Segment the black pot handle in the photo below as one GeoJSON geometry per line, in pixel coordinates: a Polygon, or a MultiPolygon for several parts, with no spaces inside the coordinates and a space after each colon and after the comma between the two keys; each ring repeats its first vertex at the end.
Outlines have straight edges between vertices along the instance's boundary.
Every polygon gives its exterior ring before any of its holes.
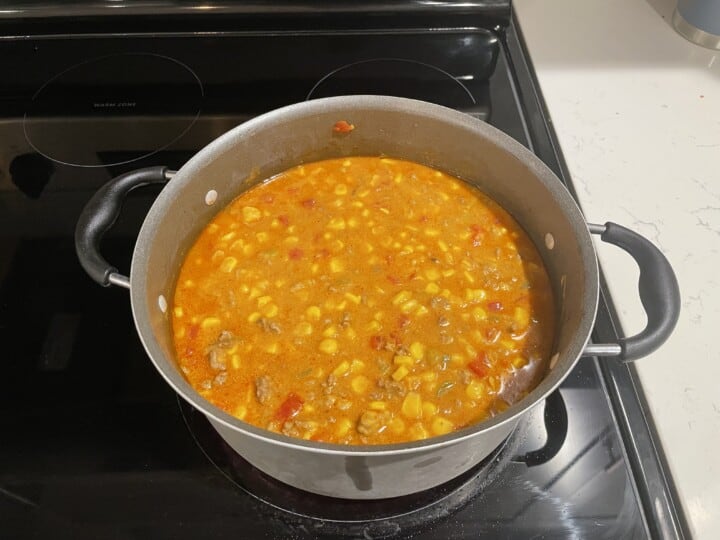
{"type": "Polygon", "coordinates": [[[546,434],[546,442],[541,448],[530,451],[522,455],[513,457],[512,461],[526,464],[529,467],[539,466],[548,462],[560,451],[564,444],[568,433],[568,417],[566,405],[559,389],[548,395],[545,401],[543,418],[546,434]]]}
{"type": "Polygon", "coordinates": [[[671,334],[678,320],[681,306],[679,287],[675,274],[668,260],[659,249],[644,237],[633,231],[612,222],[608,222],[603,225],[587,224],[591,233],[600,235],[602,240],[622,248],[634,258],[640,269],[640,276],[638,284],[640,298],[647,317],[647,325],[639,334],[626,338],[621,338],[617,344],[590,344],[584,350],[583,355],[614,356],[626,363],[650,354],[666,341],[671,334]]]}
{"type": "Polygon", "coordinates": [[[78,220],[75,231],[75,247],[81,265],[91,278],[101,285],[106,286],[113,284],[129,288],[129,279],[118,272],[117,268],[106,261],[100,253],[100,244],[105,233],[110,229],[117,219],[121,211],[124,200],[129,192],[138,187],[153,184],[163,184],[169,181],[175,173],[164,166],[156,166],[133,171],[110,180],[99,189],[86,204],[78,220]]]}

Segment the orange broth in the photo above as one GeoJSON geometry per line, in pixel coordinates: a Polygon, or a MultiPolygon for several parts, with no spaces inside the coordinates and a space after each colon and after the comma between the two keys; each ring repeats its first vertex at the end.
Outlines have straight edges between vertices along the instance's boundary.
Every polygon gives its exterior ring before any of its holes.
{"type": "Polygon", "coordinates": [[[175,347],[180,368],[191,385],[210,402],[248,423],[293,437],[343,444],[377,444],[396,443],[446,434],[497,414],[533,388],[543,376],[554,334],[554,303],[549,280],[538,252],[526,234],[505,210],[467,183],[417,163],[378,157],[353,157],[299,165],[241,194],[206,226],[186,256],[177,281],[172,314],[175,347]]]}

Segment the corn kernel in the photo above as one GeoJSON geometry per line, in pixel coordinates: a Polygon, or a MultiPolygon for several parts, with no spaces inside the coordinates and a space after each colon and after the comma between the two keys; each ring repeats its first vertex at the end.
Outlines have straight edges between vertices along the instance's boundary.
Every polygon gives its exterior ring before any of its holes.
{"type": "Polygon", "coordinates": [[[426,306],[420,305],[415,312],[416,317],[417,316],[423,316],[428,314],[429,312],[428,308],[426,306]]]}
{"type": "Polygon", "coordinates": [[[275,342],[270,344],[265,348],[265,352],[269,353],[274,355],[279,353],[280,349],[280,347],[279,343],[275,342]]]}
{"type": "Polygon", "coordinates": [[[283,241],[284,244],[288,246],[294,246],[299,242],[299,238],[296,236],[287,236],[283,241]]]}
{"type": "Polygon", "coordinates": [[[392,375],[392,377],[395,381],[399,381],[403,379],[404,377],[408,375],[409,371],[409,369],[404,365],[400,365],[395,371],[392,375]]]}
{"type": "Polygon", "coordinates": [[[352,327],[347,327],[345,330],[344,334],[347,339],[351,341],[353,341],[356,339],[357,335],[355,331],[352,327]]]}
{"type": "Polygon", "coordinates": [[[338,347],[337,342],[333,339],[323,339],[318,346],[320,352],[324,352],[326,354],[336,354],[338,347]]]}
{"type": "Polygon", "coordinates": [[[268,304],[272,301],[272,297],[267,295],[259,297],[258,296],[257,303],[258,308],[262,308],[264,306],[268,304]]]}
{"type": "Polygon", "coordinates": [[[420,378],[424,381],[427,382],[431,382],[437,380],[438,376],[437,372],[433,371],[427,371],[420,374],[420,378]]]}
{"type": "Polygon", "coordinates": [[[476,322],[479,322],[486,319],[487,318],[487,314],[485,310],[483,308],[479,307],[475,307],[472,311],[472,315],[476,322]]]}
{"type": "Polygon", "coordinates": [[[440,271],[436,268],[432,267],[425,270],[425,275],[428,280],[433,281],[434,281],[440,278],[441,276],[440,271]]]}
{"type": "Polygon", "coordinates": [[[309,403],[304,403],[302,407],[302,411],[305,413],[312,413],[316,410],[315,406],[309,403]]]}
{"type": "Polygon", "coordinates": [[[529,314],[527,310],[521,307],[516,307],[514,311],[514,318],[520,327],[524,329],[529,325],[530,319],[529,314]]]}
{"type": "Polygon", "coordinates": [[[243,221],[246,223],[250,223],[255,222],[260,220],[262,216],[261,210],[251,206],[247,206],[242,208],[243,221]]]}
{"type": "Polygon", "coordinates": [[[330,269],[333,273],[337,273],[342,272],[345,268],[344,262],[340,259],[335,257],[330,260],[330,269]]]}
{"type": "Polygon", "coordinates": [[[409,350],[410,352],[410,356],[416,360],[422,359],[425,353],[425,347],[422,343],[418,342],[413,342],[410,346],[409,350]]]}
{"type": "Polygon", "coordinates": [[[410,429],[411,436],[413,440],[421,440],[429,438],[429,434],[425,428],[421,423],[415,423],[410,429]]]}
{"type": "Polygon", "coordinates": [[[451,432],[454,428],[454,424],[446,418],[440,417],[436,417],[433,421],[431,426],[432,432],[436,435],[443,435],[451,432]]]}
{"type": "Polygon", "coordinates": [[[505,339],[500,341],[500,344],[506,349],[511,351],[516,349],[516,342],[511,339],[505,339]]]}
{"type": "Polygon", "coordinates": [[[333,252],[340,252],[344,249],[345,245],[345,243],[339,239],[335,239],[332,243],[330,247],[333,252]]]}
{"type": "Polygon", "coordinates": [[[437,414],[439,409],[437,405],[431,402],[423,402],[422,404],[423,418],[431,418],[437,414]]]}
{"type": "Polygon", "coordinates": [[[429,293],[430,294],[437,294],[440,290],[440,288],[438,284],[433,282],[429,282],[425,288],[425,292],[429,293]]]}
{"type": "Polygon", "coordinates": [[[240,357],[238,354],[233,354],[231,357],[231,364],[234,369],[239,369],[241,364],[240,357]]]}
{"type": "Polygon", "coordinates": [[[270,318],[274,317],[278,314],[279,310],[278,306],[277,305],[273,303],[269,303],[261,308],[261,311],[263,315],[270,318]]]}
{"type": "Polygon", "coordinates": [[[405,425],[401,418],[395,418],[389,422],[388,426],[391,431],[396,434],[402,434],[405,429],[405,425]]]}
{"type": "MultiPolygon", "coordinates": [[[[347,374],[350,368],[350,365],[348,361],[344,360],[334,369],[332,373],[337,377],[347,374]]],[[[323,340],[326,341],[335,341],[333,340],[323,340]]]]}
{"type": "Polygon", "coordinates": [[[358,375],[353,378],[351,382],[351,387],[354,392],[358,394],[364,394],[367,390],[369,386],[370,382],[368,378],[363,375],[358,375]]]}
{"type": "MultiPolygon", "coordinates": [[[[212,263],[216,263],[225,257],[225,252],[222,250],[218,250],[213,253],[213,254],[210,259],[212,263]]],[[[202,258],[197,260],[202,261],[202,258]]]]}
{"type": "Polygon", "coordinates": [[[481,301],[486,298],[486,292],[482,289],[477,289],[465,288],[465,299],[469,302],[477,302],[481,301]]]}
{"type": "Polygon", "coordinates": [[[183,308],[179,306],[176,306],[173,311],[174,315],[178,318],[181,318],[183,315],[183,308]]]}
{"type": "Polygon", "coordinates": [[[344,230],[346,227],[346,223],[344,219],[340,217],[336,218],[333,218],[328,222],[327,227],[328,229],[335,230],[344,230]]]}
{"type": "Polygon", "coordinates": [[[408,392],[403,401],[401,408],[402,413],[407,417],[413,419],[419,419],[422,415],[422,403],[420,395],[416,392],[408,392]]]}
{"type": "Polygon", "coordinates": [[[370,410],[382,411],[386,410],[387,406],[387,403],[383,401],[371,401],[368,406],[370,410]]]}
{"type": "Polygon", "coordinates": [[[248,317],[248,322],[253,323],[257,322],[260,318],[261,317],[261,313],[257,312],[252,312],[248,317]]]}
{"type": "Polygon", "coordinates": [[[251,244],[244,244],[242,250],[243,254],[247,256],[252,256],[250,255],[254,254],[255,250],[254,246],[251,244]]]}
{"type": "Polygon", "coordinates": [[[415,299],[411,299],[404,303],[400,306],[400,311],[405,314],[409,314],[419,306],[419,302],[415,299]]]}
{"type": "Polygon", "coordinates": [[[337,184],[334,189],[334,193],[337,195],[343,195],[347,194],[347,186],[344,184],[337,184]]]}
{"type": "Polygon", "coordinates": [[[220,325],[221,324],[221,320],[219,318],[215,317],[206,317],[201,323],[201,328],[206,329],[212,328],[220,325]]]}
{"type": "Polygon", "coordinates": [[[260,232],[256,233],[256,240],[260,243],[266,243],[269,238],[269,236],[267,232],[261,231],[263,232],[260,232]]]}
{"type": "Polygon", "coordinates": [[[317,306],[309,306],[306,310],[306,314],[309,319],[317,321],[320,317],[321,315],[321,311],[319,307],[317,306]]]}
{"type": "Polygon", "coordinates": [[[395,296],[392,300],[393,305],[399,305],[405,303],[409,300],[410,300],[412,295],[409,291],[405,290],[404,290],[402,291],[401,291],[397,294],[395,296]]]}
{"type": "Polygon", "coordinates": [[[213,223],[207,227],[208,232],[212,234],[214,234],[219,230],[219,226],[217,224],[213,223]]]}
{"type": "Polygon", "coordinates": [[[513,366],[517,369],[520,369],[524,367],[528,364],[528,360],[523,357],[519,356],[514,358],[511,362],[513,366]]]}
{"type": "Polygon", "coordinates": [[[238,405],[233,412],[233,415],[237,418],[241,420],[242,420],[246,417],[247,413],[247,407],[244,405],[238,405]]]}
{"type": "Polygon", "coordinates": [[[357,373],[363,370],[366,364],[362,361],[357,359],[353,359],[350,365],[350,369],[352,373],[357,373]]]}
{"type": "Polygon", "coordinates": [[[359,304],[361,300],[361,296],[359,295],[355,295],[351,293],[347,292],[346,294],[345,292],[345,298],[356,304],[359,304]]]}
{"type": "Polygon", "coordinates": [[[448,245],[442,240],[438,240],[437,244],[441,251],[446,252],[448,251],[448,245]]]}
{"type": "Polygon", "coordinates": [[[329,325],[322,333],[323,336],[328,338],[335,337],[338,335],[338,329],[336,325],[329,325]]]}
{"type": "Polygon", "coordinates": [[[455,274],[455,270],[451,269],[446,269],[448,270],[444,270],[440,273],[442,273],[443,277],[450,277],[454,275],[455,274]]]}
{"type": "Polygon", "coordinates": [[[473,400],[477,400],[481,399],[485,397],[487,392],[485,384],[481,381],[477,379],[473,379],[466,387],[466,395],[473,400]]]}
{"type": "Polygon", "coordinates": [[[347,220],[347,224],[349,228],[357,228],[357,227],[359,224],[357,218],[352,217],[347,220]]]}
{"type": "Polygon", "coordinates": [[[401,355],[396,355],[393,360],[395,364],[400,365],[412,366],[413,365],[415,361],[411,356],[401,355]]]}
{"type": "Polygon", "coordinates": [[[192,288],[196,285],[195,284],[193,280],[185,280],[184,285],[183,283],[184,288],[192,288]]]}
{"type": "Polygon", "coordinates": [[[344,418],[337,422],[336,433],[337,437],[343,437],[348,434],[349,431],[352,427],[352,423],[348,418],[344,418]]]}
{"type": "Polygon", "coordinates": [[[380,331],[382,327],[380,323],[376,320],[372,320],[366,327],[366,329],[370,332],[376,332],[380,331]]]}
{"type": "Polygon", "coordinates": [[[175,333],[175,335],[178,339],[182,339],[185,336],[186,332],[186,328],[187,327],[183,326],[175,333]]]}
{"type": "Polygon", "coordinates": [[[311,335],[313,331],[313,326],[308,322],[304,321],[297,324],[294,330],[294,334],[297,336],[307,336],[311,335]]]}
{"type": "Polygon", "coordinates": [[[256,287],[252,287],[250,290],[249,295],[249,299],[251,300],[256,298],[260,296],[261,294],[261,290],[256,287]]]}
{"type": "Polygon", "coordinates": [[[440,231],[438,229],[432,228],[427,228],[424,230],[424,234],[429,237],[436,237],[440,235],[440,231]]]}

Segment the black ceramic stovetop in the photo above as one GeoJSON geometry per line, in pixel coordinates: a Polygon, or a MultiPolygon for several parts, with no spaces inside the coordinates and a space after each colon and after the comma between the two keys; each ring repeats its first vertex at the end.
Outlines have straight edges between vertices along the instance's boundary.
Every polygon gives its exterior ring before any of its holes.
{"type": "MultiPolygon", "coordinates": [[[[99,287],[83,273],[74,255],[73,230],[80,210],[96,188],[117,174],[148,165],[179,167],[197,150],[241,121],[272,108],[320,96],[360,93],[402,95],[444,104],[487,121],[534,150],[562,179],[567,177],[513,23],[497,24],[500,2],[487,2],[494,10],[488,28],[421,24],[401,29],[389,24],[388,14],[372,13],[353,29],[227,29],[199,34],[177,31],[74,35],[46,34],[50,19],[33,36],[27,19],[17,36],[0,40],[0,62],[10,75],[0,89],[0,482],[0,538],[142,539],[173,538],[642,538],[664,534],[681,537],[684,528],[652,436],[631,368],[584,358],[553,396],[535,409],[497,452],[475,469],[439,488],[405,498],[375,502],[340,501],[301,493],[260,474],[224,445],[200,414],[178,400],[147,360],[135,332],[126,290],[99,287]]],[[[106,258],[127,271],[135,236],[157,191],[150,189],[132,195],[103,247],[106,258]]],[[[603,301],[595,337],[607,341],[616,338],[611,307],[603,301]]],[[[12,35],[13,20],[2,19],[0,28],[12,35]]]]}

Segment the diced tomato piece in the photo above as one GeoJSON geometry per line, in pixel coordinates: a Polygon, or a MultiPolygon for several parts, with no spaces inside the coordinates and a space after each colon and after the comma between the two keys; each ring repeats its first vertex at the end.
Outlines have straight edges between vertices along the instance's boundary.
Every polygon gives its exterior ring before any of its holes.
{"type": "Polygon", "coordinates": [[[404,315],[400,315],[398,319],[398,325],[401,329],[406,327],[411,323],[411,319],[408,316],[404,315]]]}
{"type": "Polygon", "coordinates": [[[283,214],[278,216],[278,221],[284,225],[284,226],[288,226],[289,224],[289,220],[288,216],[283,214]]]}
{"type": "Polygon", "coordinates": [[[503,304],[498,301],[488,302],[487,306],[490,311],[499,312],[503,310],[503,304]]]}
{"type": "Polygon", "coordinates": [[[400,279],[396,277],[391,275],[387,275],[387,280],[391,283],[395,285],[397,285],[401,283],[401,281],[400,279]]]}
{"type": "Polygon", "coordinates": [[[277,419],[284,422],[298,414],[302,408],[304,402],[302,398],[296,394],[291,392],[279,408],[276,415],[277,419]]]}
{"type": "Polygon", "coordinates": [[[273,203],[274,201],[274,196],[271,194],[266,193],[266,194],[263,195],[261,199],[264,203],[269,204],[273,203]]]}
{"type": "Polygon", "coordinates": [[[310,199],[306,199],[302,201],[301,200],[301,205],[305,208],[310,209],[314,208],[316,204],[316,200],[311,198],[310,199]]]}
{"type": "Polygon", "coordinates": [[[370,346],[373,350],[378,351],[383,350],[387,342],[386,338],[381,335],[374,335],[370,337],[370,346]]]}
{"type": "Polygon", "coordinates": [[[195,324],[191,324],[188,328],[188,336],[191,340],[196,338],[198,334],[199,330],[199,325],[195,324]]]}
{"type": "Polygon", "coordinates": [[[298,248],[291,248],[289,252],[289,258],[293,260],[298,260],[302,258],[304,253],[302,249],[298,248]]]}
{"type": "Polygon", "coordinates": [[[484,377],[487,373],[488,368],[485,362],[486,356],[484,352],[480,352],[475,359],[468,363],[468,368],[479,377],[484,377]]]}
{"type": "Polygon", "coordinates": [[[333,127],[333,131],[337,133],[341,133],[345,134],[350,132],[355,129],[355,126],[344,120],[342,120],[335,123],[333,127]]]}

